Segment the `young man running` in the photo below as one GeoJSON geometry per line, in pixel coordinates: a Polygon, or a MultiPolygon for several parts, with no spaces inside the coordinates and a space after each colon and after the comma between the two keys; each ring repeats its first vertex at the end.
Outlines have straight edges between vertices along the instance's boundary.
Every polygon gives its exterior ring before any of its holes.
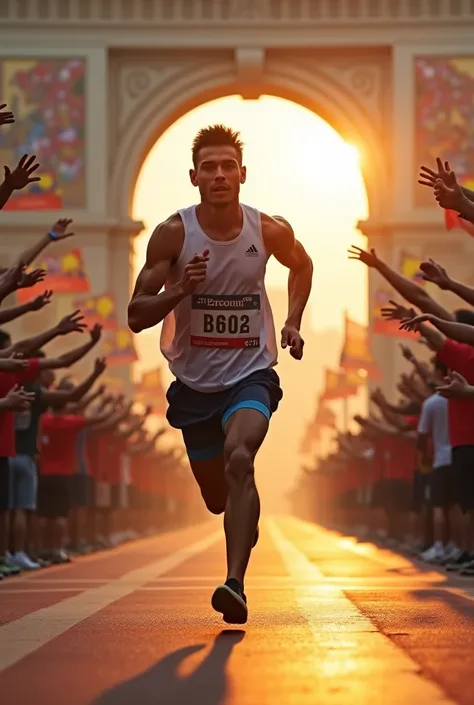
{"type": "Polygon", "coordinates": [[[192,145],[193,168],[189,171],[191,182],[200,192],[200,204],[176,212],[154,230],[148,245],[146,263],[139,275],[128,311],[129,327],[136,333],[162,322],[161,349],[176,379],[168,390],[168,421],[173,427],[181,429],[193,473],[209,512],[224,515],[227,555],[227,581],[213,592],[212,605],[228,623],[241,624],[247,622],[247,607],[244,589],[244,577],[252,548],[257,541],[260,503],[254,477],[254,459],[267,433],[271,414],[275,412],[282,397],[278,376],[274,370],[277,360],[277,346],[272,314],[264,284],[266,264],[271,254],[290,270],[288,285],[289,296],[288,315],[281,334],[281,344],[297,360],[302,359],[304,342],[300,334],[302,317],[311,289],[313,268],[310,258],[295,237],[291,226],[282,218],[269,216],[239,202],[240,187],[246,181],[246,168],[242,164],[242,144],[237,133],[220,124],[199,131],[192,145]]]}

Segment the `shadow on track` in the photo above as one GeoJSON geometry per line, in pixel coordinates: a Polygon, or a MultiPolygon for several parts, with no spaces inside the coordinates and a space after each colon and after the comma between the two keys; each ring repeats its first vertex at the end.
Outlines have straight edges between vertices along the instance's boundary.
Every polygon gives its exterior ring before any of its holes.
{"type": "Polygon", "coordinates": [[[223,705],[228,694],[228,682],[226,672],[227,663],[233,649],[245,636],[244,630],[222,630],[216,637],[208,654],[192,673],[181,677],[177,672],[185,659],[205,648],[205,644],[199,644],[182,648],[168,655],[149,669],[131,680],[120,684],[101,695],[94,701],[93,705],[187,705],[198,702],[204,705],[223,705]]]}

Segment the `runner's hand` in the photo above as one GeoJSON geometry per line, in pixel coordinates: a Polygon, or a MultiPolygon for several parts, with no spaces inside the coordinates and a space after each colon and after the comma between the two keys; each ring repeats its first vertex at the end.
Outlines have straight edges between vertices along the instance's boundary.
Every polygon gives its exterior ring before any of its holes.
{"type": "Polygon", "coordinates": [[[197,287],[205,281],[207,270],[207,264],[209,257],[209,250],[204,250],[201,255],[196,255],[185,265],[183,277],[181,281],[181,286],[185,294],[193,294],[197,287]]]}
{"type": "Polygon", "coordinates": [[[281,345],[282,349],[290,348],[290,355],[297,360],[301,360],[303,356],[304,341],[299,332],[295,327],[285,325],[281,332],[281,345]]]}

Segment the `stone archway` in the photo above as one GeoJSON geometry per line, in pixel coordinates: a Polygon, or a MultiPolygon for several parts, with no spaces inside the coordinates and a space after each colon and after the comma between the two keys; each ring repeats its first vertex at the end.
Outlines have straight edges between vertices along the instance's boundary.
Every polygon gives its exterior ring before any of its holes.
{"type": "MultiPolygon", "coordinates": [[[[184,114],[205,102],[234,94],[245,94],[249,86],[239,74],[235,60],[227,57],[205,57],[200,53],[186,59],[165,57],[155,58],[118,57],[112,64],[112,87],[111,172],[109,204],[125,218],[130,215],[134,188],[140,169],[149,150],[165,130],[184,114]]],[[[383,108],[389,87],[386,82],[387,64],[385,57],[361,58],[356,62],[336,56],[330,61],[312,57],[290,60],[269,57],[262,66],[256,68],[257,76],[250,87],[253,94],[270,94],[296,102],[315,112],[328,122],[346,139],[361,145],[364,155],[362,170],[367,189],[371,219],[380,221],[391,205],[386,176],[388,169],[383,126],[387,118],[383,108]]]]}
{"type": "MultiPolygon", "coordinates": [[[[389,172],[384,126],[388,123],[388,103],[386,97],[390,90],[390,64],[385,54],[359,54],[349,57],[340,51],[327,56],[303,55],[287,59],[277,54],[265,57],[257,53],[238,58],[228,54],[218,56],[197,52],[181,58],[175,53],[158,56],[121,55],[112,60],[110,76],[111,96],[111,155],[109,191],[109,207],[122,219],[130,218],[135,185],[142,165],[149,151],[165,130],[186,113],[205,102],[235,94],[256,98],[262,94],[274,95],[300,104],[318,114],[336,129],[343,138],[360,146],[364,156],[361,165],[369,202],[370,222],[377,226],[389,217],[394,202],[386,179],[389,172]]],[[[117,283],[125,298],[123,267],[117,283]]],[[[387,357],[383,349],[378,356],[382,361],[387,357]]],[[[127,265],[131,273],[130,257],[127,265]]]]}

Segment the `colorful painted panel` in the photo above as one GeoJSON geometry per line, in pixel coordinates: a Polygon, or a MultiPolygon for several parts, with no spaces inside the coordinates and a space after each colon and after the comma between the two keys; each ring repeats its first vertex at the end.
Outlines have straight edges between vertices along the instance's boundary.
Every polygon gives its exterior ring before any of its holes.
{"type": "Polygon", "coordinates": [[[13,125],[2,128],[0,132],[0,164],[7,164],[13,169],[23,154],[36,154],[41,167],[35,175],[41,176],[41,181],[13,194],[5,208],[18,211],[85,208],[85,76],[86,62],[82,59],[61,58],[47,59],[7,58],[0,60],[0,98],[14,113],[16,121],[13,125]]]}
{"type": "MultiPolygon", "coordinates": [[[[415,142],[416,168],[423,164],[433,168],[437,156],[449,161],[463,185],[474,190],[474,55],[461,57],[445,56],[421,56],[416,58],[415,63],[416,78],[415,85],[415,142]]],[[[419,206],[434,206],[431,190],[417,184],[415,203],[419,206]]]]}

